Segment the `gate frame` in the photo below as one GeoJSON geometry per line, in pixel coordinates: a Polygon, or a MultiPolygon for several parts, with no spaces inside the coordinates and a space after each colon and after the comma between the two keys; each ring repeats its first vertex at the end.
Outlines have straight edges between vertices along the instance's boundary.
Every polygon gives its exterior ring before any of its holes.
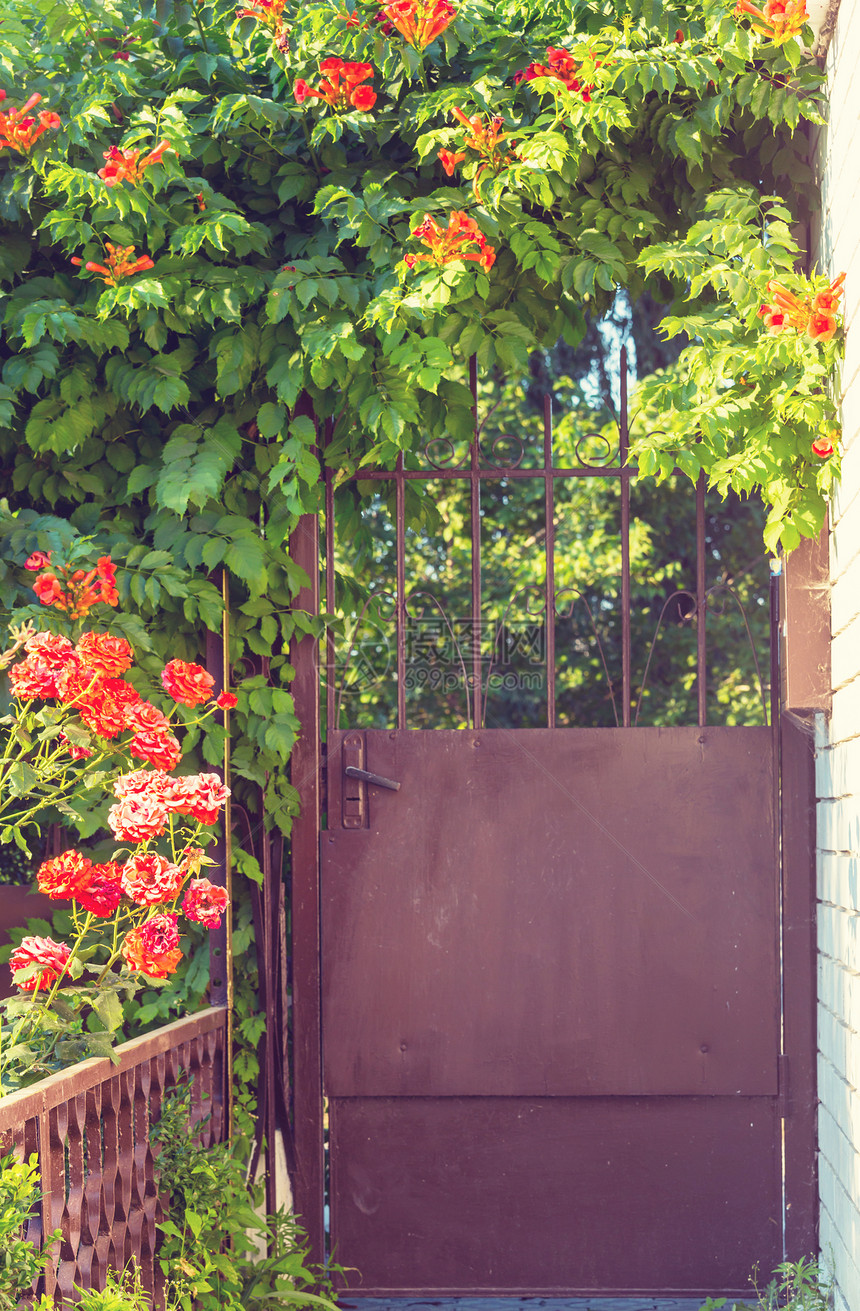
{"type": "MultiPolygon", "coordinates": [[[[782,1106],[784,1178],[783,1214],[785,1259],[795,1260],[818,1252],[816,916],[815,798],[813,738],[801,719],[786,708],[786,644],[780,641],[780,579],[778,570],[771,580],[771,721],[775,761],[775,829],[781,909],[779,931],[783,960],[782,1005],[782,1051],[779,1057],[779,1100],[782,1106]]],[[[323,1264],[327,1258],[325,1237],[326,1111],[322,1082],[320,884],[320,841],[326,784],[325,748],[320,739],[321,645],[316,638],[309,634],[291,642],[290,659],[295,669],[292,691],[301,730],[291,757],[292,782],[298,793],[300,808],[292,829],[292,922],[294,1082],[293,1104],[296,1163],[293,1185],[294,1207],[308,1235],[313,1260],[323,1264]]],[[[295,607],[317,617],[320,613],[320,573],[326,562],[320,553],[320,515],[302,515],[289,541],[290,556],[305,572],[310,582],[296,596],[295,607]]],[[[697,552],[697,611],[702,609],[705,589],[703,557],[697,552]]],[[[701,523],[705,487],[701,477],[696,488],[697,520],[701,523]]],[[[806,573],[806,557],[801,548],[798,555],[799,572],[806,573]]],[[[698,664],[704,667],[703,635],[700,631],[698,664]]],[[[699,716],[702,723],[703,685],[699,685],[699,716]]],[[[629,697],[625,699],[625,727],[629,727],[629,697]]],[[[621,485],[627,489],[630,479],[625,469],[621,485]]],[[[621,518],[627,519],[626,495],[621,518]]],[[[627,428],[622,420],[622,443],[627,428]]]]}

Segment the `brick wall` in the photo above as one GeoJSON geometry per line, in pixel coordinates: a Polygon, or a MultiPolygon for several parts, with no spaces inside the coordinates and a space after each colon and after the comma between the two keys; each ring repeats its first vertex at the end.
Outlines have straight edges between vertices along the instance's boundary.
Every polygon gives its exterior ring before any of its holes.
{"type": "MultiPolygon", "coordinates": [[[[836,1307],[860,1311],[860,335],[857,327],[848,333],[843,388],[843,481],[832,505],[830,551],[833,704],[829,722],[822,715],[817,728],[819,984],[819,1130],[822,1258],[836,1276],[836,1307]]],[[[856,319],[860,274],[860,0],[842,0],[828,59],[831,104],[830,125],[817,144],[824,206],[818,244],[820,266],[832,274],[847,271],[846,324],[856,319]]]]}

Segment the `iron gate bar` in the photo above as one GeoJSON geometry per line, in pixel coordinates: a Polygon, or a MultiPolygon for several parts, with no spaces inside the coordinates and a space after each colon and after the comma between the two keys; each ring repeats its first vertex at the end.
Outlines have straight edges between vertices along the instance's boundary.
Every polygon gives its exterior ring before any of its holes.
{"type": "Polygon", "coordinates": [[[706,643],[706,603],[705,552],[705,484],[704,471],[700,471],[696,484],[696,604],[697,626],[697,686],[698,724],[701,728],[707,724],[706,643]]]}
{"type": "MultiPolygon", "coordinates": [[[[629,465],[628,360],[626,347],[620,349],[620,400],[618,421],[618,463],[597,465],[584,462],[575,467],[554,465],[552,401],[546,396],[543,409],[542,466],[531,468],[482,462],[481,434],[495,407],[479,423],[476,357],[469,361],[469,384],[472,395],[473,433],[467,458],[452,468],[434,464],[426,448],[432,468],[407,468],[404,453],[398,455],[394,469],[361,469],[345,476],[343,482],[385,482],[394,484],[396,676],[396,728],[407,728],[406,650],[409,603],[406,593],[406,534],[405,481],[454,480],[469,484],[470,528],[471,659],[463,681],[467,705],[466,728],[483,726],[490,683],[482,697],[482,639],[485,627],[482,608],[481,481],[542,480],[544,484],[545,579],[540,587],[544,595],[546,662],[546,727],[556,727],[555,621],[559,617],[555,578],[555,480],[587,477],[620,480],[620,538],[621,713],[619,718],[611,681],[610,688],[617,723],[626,728],[638,723],[648,672],[666,612],[676,598],[689,597],[690,609],[682,621],[696,620],[696,724],[703,728],[708,722],[707,615],[710,593],[706,573],[706,479],[702,470],[695,481],[695,588],[678,590],[665,600],[650,649],[635,711],[632,698],[631,562],[630,558],[631,478],[634,474],[629,465]]],[[[334,614],[336,602],[334,472],[325,468],[325,569],[327,613],[334,614]]],[[[327,723],[337,729],[340,717],[334,634],[329,626],[326,638],[327,723]]],[[[743,606],[738,602],[750,639],[757,668],[758,662],[743,606]]],[[[325,442],[331,441],[333,425],[328,419],[325,442]]],[[[450,439],[436,439],[445,443],[453,455],[454,447],[450,439]]],[[[609,447],[609,441],[600,434],[591,434],[609,447]]],[[[445,616],[437,599],[430,597],[445,616]]],[[[503,437],[494,440],[494,450],[503,437]]]]}
{"type": "Polygon", "coordinates": [[[554,554],[555,550],[555,528],[554,481],[547,472],[553,465],[552,428],[552,399],[548,394],[544,399],[545,539],[546,570],[545,587],[547,694],[547,728],[555,728],[555,628],[556,608],[554,554]]]}
{"type": "Polygon", "coordinates": [[[621,594],[622,640],[622,727],[630,728],[632,689],[631,662],[632,658],[630,616],[630,471],[627,461],[629,442],[627,403],[627,378],[628,364],[626,347],[622,345],[620,357],[619,461],[621,468],[621,519],[620,524],[622,563],[621,594]]]}
{"type": "Polygon", "coordinates": [[[481,666],[481,541],[479,449],[481,429],[478,422],[477,399],[477,357],[472,355],[469,366],[469,378],[473,401],[474,434],[470,455],[470,494],[472,641],[472,726],[477,727],[482,721],[481,694],[482,689],[481,666]]]}
{"type": "MultiPolygon", "coordinates": [[[[326,538],[325,543],[326,611],[333,616],[335,599],[334,538],[334,472],[327,464],[324,469],[326,538]]],[[[327,733],[336,723],[336,664],[335,641],[332,626],[329,622],[326,627],[326,719],[327,733]]],[[[333,420],[327,419],[324,430],[324,449],[331,442],[333,434],[333,420]]],[[[315,516],[314,521],[317,525],[318,533],[318,521],[315,516]]]]}
{"type": "MultiPolygon", "coordinates": [[[[320,1015],[319,834],[321,811],[321,762],[319,687],[319,643],[311,633],[291,640],[289,659],[295,670],[292,691],[301,726],[291,754],[291,782],[300,795],[300,808],[292,829],[292,932],[294,1044],[294,1112],[296,1167],[293,1182],[295,1210],[305,1228],[312,1258],[317,1264],[325,1259],[324,1196],[324,1130],[320,1015]]],[[[308,576],[308,586],[301,589],[295,599],[295,606],[315,616],[319,614],[319,515],[303,515],[289,539],[290,557],[308,576]]],[[[314,418],[308,396],[301,397],[296,411],[314,418]]]]}

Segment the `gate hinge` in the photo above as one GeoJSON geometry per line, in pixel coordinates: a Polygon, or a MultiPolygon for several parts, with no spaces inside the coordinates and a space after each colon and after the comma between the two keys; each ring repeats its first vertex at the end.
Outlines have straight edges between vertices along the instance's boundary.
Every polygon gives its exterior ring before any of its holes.
{"type": "Polygon", "coordinates": [[[780,1053],[777,1058],[778,1092],[779,1109],[783,1118],[787,1117],[791,1112],[789,1093],[789,1059],[786,1053],[780,1053]]]}

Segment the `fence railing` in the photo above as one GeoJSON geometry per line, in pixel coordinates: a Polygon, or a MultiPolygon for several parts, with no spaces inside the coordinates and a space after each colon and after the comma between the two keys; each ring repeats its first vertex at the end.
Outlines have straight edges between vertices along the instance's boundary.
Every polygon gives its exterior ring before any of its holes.
{"type": "Polygon", "coordinates": [[[150,1125],[158,1120],[162,1098],[183,1072],[192,1076],[192,1130],[205,1147],[224,1138],[227,1133],[223,1079],[227,1007],[212,1007],[117,1047],[118,1065],[105,1058],[91,1059],[0,1100],[0,1153],[13,1147],[26,1158],[36,1152],[41,1170],[42,1201],[31,1217],[26,1236],[40,1246],[44,1236],[59,1228],[63,1233],[43,1282],[45,1292],[74,1300],[74,1286],[103,1289],[108,1268],[122,1269],[132,1258],[137,1262],[145,1288],[159,1296],[162,1282],[155,1258],[157,1221],[161,1218],[154,1157],[149,1138],[150,1125]]]}

